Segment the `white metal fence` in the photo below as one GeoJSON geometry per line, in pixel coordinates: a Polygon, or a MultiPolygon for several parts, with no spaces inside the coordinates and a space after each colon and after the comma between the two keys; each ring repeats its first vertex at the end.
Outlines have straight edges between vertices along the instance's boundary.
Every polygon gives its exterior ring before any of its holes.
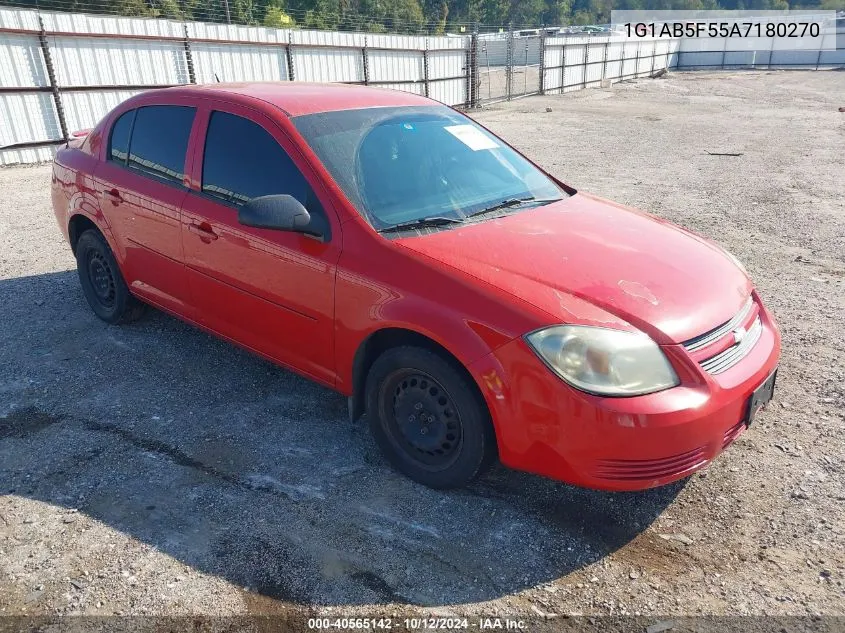
{"type": "Polygon", "coordinates": [[[469,37],[430,37],[274,29],[255,27],[49,12],[0,8],[0,165],[37,162],[50,159],[55,146],[75,130],[92,127],[115,105],[137,92],[158,87],[219,81],[288,80],[357,83],[404,90],[426,95],[449,105],[463,105],[469,102],[469,66],[467,62],[469,37]]]}
{"type": "Polygon", "coordinates": [[[659,71],[677,66],[677,54],[680,44],[679,39],[642,39],[638,40],[622,39],[609,34],[589,38],[553,37],[546,39],[544,48],[543,81],[542,88],[545,93],[565,92],[601,85],[602,81],[614,82],[651,75],[659,71]]]}
{"type": "Polygon", "coordinates": [[[744,50],[740,50],[730,42],[730,38],[712,38],[703,43],[693,38],[688,38],[681,41],[675,66],[683,70],[752,68],[775,69],[819,69],[845,67],[845,18],[839,18],[825,22],[821,29],[817,49],[791,47],[789,38],[762,38],[757,46],[744,50]]]}
{"type": "Polygon", "coordinates": [[[521,36],[511,32],[496,36],[433,37],[274,29],[269,28],[0,8],[0,165],[49,161],[55,147],[76,130],[92,127],[115,105],[137,92],[158,87],[220,81],[293,80],[357,83],[417,92],[452,106],[472,106],[539,93],[560,93],[653,74],[668,68],[812,68],[845,66],[845,45],[835,46],[845,38],[845,25],[835,26],[823,41],[826,51],[724,51],[715,40],[709,50],[692,49],[684,39],[625,39],[618,33],[521,36]]]}

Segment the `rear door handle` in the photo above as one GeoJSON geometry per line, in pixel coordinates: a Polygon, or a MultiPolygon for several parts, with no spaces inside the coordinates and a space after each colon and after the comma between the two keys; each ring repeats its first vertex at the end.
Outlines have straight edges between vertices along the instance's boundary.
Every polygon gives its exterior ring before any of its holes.
{"type": "Polygon", "coordinates": [[[115,204],[122,202],[122,198],[119,191],[115,188],[108,190],[102,190],[103,197],[109,200],[115,204]]]}
{"type": "Polygon", "coordinates": [[[199,224],[191,223],[187,227],[190,232],[199,236],[204,241],[210,241],[218,239],[218,235],[213,230],[210,224],[206,222],[203,222],[199,224]]]}

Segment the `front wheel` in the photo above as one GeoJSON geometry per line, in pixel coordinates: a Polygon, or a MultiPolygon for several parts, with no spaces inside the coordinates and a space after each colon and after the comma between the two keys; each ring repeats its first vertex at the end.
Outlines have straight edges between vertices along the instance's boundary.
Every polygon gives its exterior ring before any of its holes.
{"type": "Polygon", "coordinates": [[[373,363],[367,379],[366,390],[367,411],[372,434],[387,458],[395,468],[413,480],[430,487],[444,489],[464,486],[486,469],[496,457],[495,437],[488,410],[480,395],[469,382],[469,378],[440,356],[426,349],[404,346],[387,350],[373,363]]]}
{"type": "Polygon", "coordinates": [[[83,292],[91,308],[100,319],[111,324],[130,322],[140,317],[144,310],[145,305],[132,296],[123,278],[113,254],[104,237],[97,231],[89,229],[80,236],[76,246],[76,256],[78,273],[83,292]]]}

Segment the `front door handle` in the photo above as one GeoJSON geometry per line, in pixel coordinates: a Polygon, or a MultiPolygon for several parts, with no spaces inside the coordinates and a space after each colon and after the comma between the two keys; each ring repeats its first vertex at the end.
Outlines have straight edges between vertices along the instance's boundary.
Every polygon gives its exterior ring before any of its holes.
{"type": "Polygon", "coordinates": [[[190,232],[199,236],[204,241],[209,242],[218,239],[218,235],[213,230],[210,224],[206,222],[203,222],[199,224],[191,223],[187,227],[190,232]]]}

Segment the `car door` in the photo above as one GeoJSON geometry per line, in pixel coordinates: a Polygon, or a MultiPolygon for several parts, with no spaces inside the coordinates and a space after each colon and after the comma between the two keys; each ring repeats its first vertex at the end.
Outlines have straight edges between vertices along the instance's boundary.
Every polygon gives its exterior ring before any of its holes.
{"type": "Polygon", "coordinates": [[[187,193],[186,178],[186,158],[196,108],[178,104],[156,105],[142,106],[119,114],[112,125],[104,159],[95,172],[101,208],[116,240],[124,276],[134,293],[153,303],[181,314],[186,314],[187,287],[183,263],[179,216],[182,203],[187,193]]]}
{"type": "Polygon", "coordinates": [[[299,169],[304,160],[288,137],[270,118],[245,106],[214,102],[200,113],[202,130],[196,143],[192,185],[182,207],[182,239],[190,296],[199,322],[225,336],[327,384],[334,384],[333,337],[334,283],[340,248],[340,226],[324,189],[312,172],[299,169]],[[312,215],[323,214],[332,232],[322,241],[304,234],[244,226],[238,222],[238,209],[243,203],[257,196],[286,193],[298,199],[312,215]]]}

